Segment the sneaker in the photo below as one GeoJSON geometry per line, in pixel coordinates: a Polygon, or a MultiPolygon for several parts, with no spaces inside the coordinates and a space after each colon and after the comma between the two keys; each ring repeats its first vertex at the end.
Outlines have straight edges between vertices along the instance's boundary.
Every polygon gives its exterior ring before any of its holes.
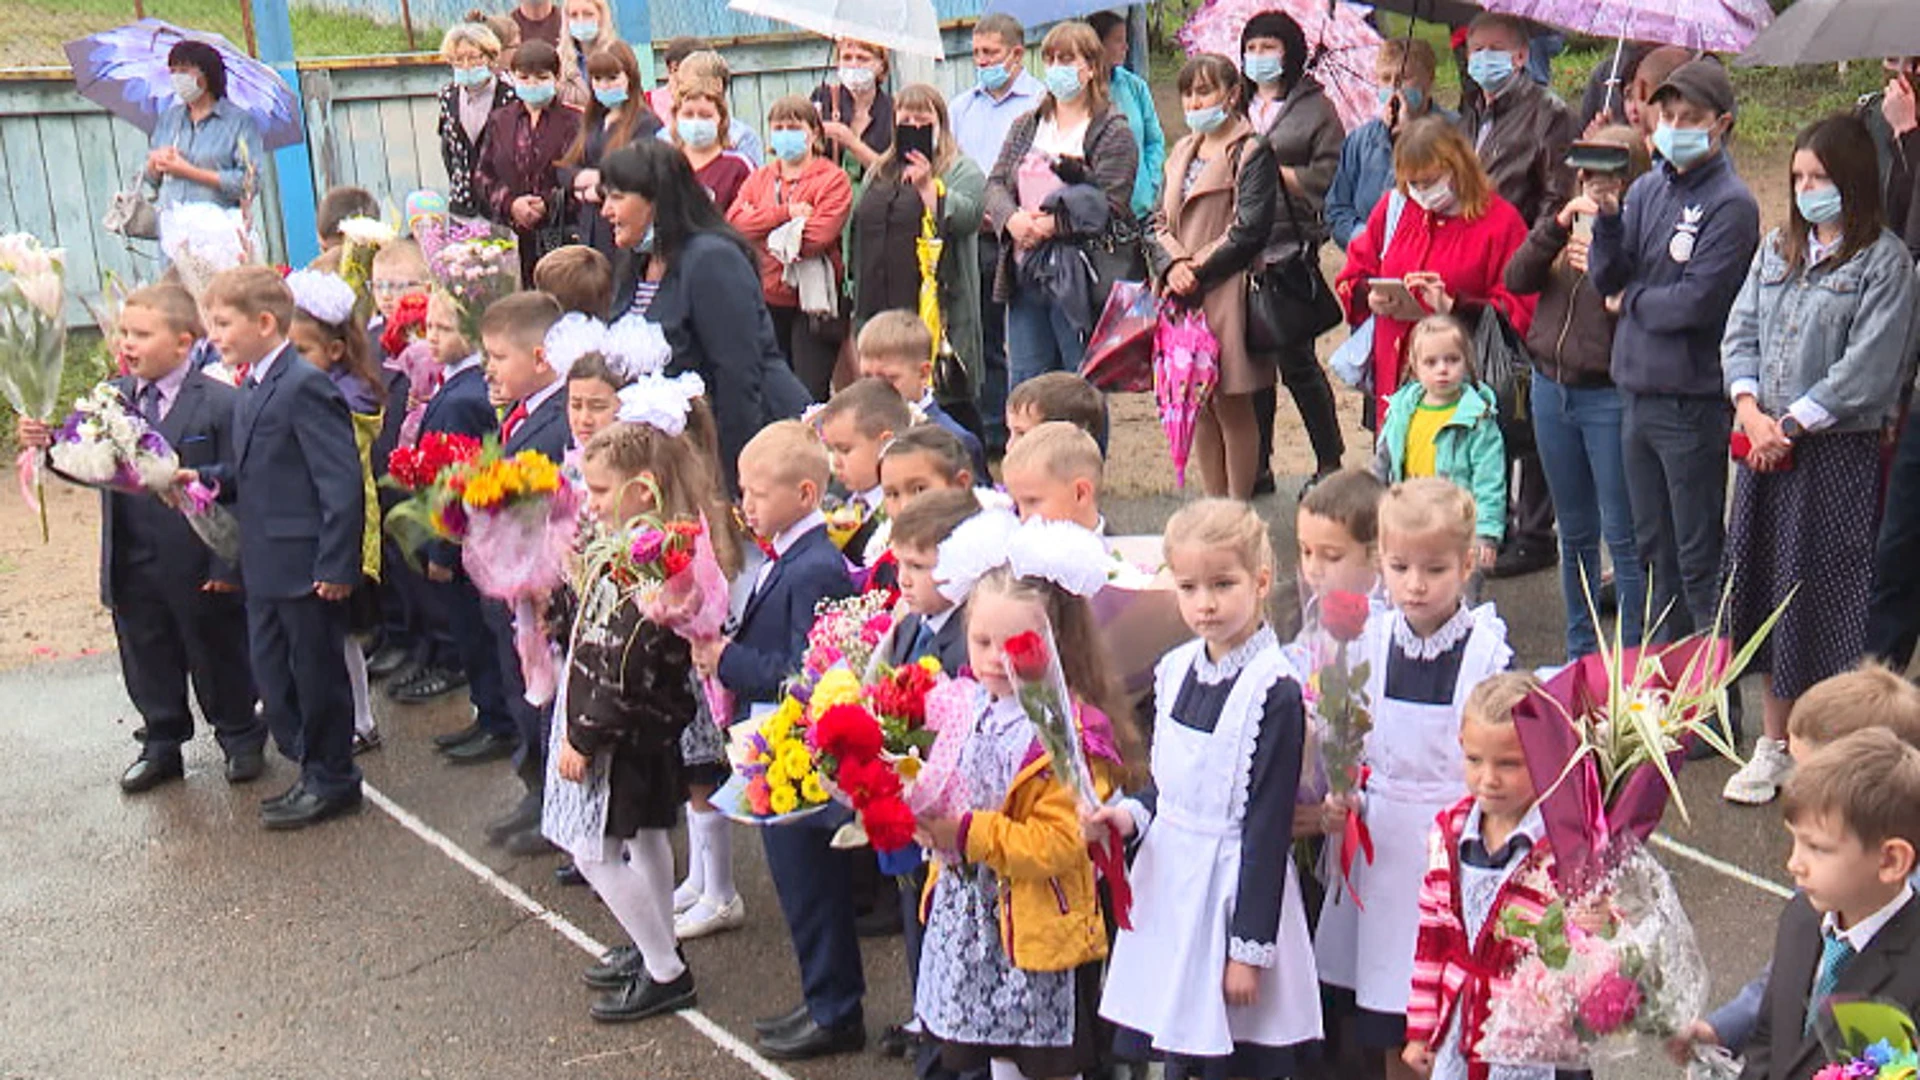
{"type": "Polygon", "coordinates": [[[693,908],[702,899],[702,891],[688,883],[683,883],[676,887],[673,896],[673,911],[676,916],[682,915],[693,908]]]}
{"type": "Polygon", "coordinates": [[[619,988],[603,996],[590,1007],[590,1015],[596,1021],[609,1023],[636,1021],[663,1013],[691,1008],[698,1002],[693,979],[689,969],[668,983],[658,983],[645,975],[644,970],[619,988]]]}
{"type": "Polygon", "coordinates": [[[705,897],[691,909],[675,917],[675,935],[679,941],[688,941],[739,928],[744,925],[745,919],[743,899],[737,895],[723,904],[716,904],[712,898],[705,897]]]}
{"type": "Polygon", "coordinates": [[[1752,756],[1748,762],[1728,780],[1723,790],[1723,799],[1742,805],[1763,805],[1773,800],[1777,795],[1780,787],[1792,772],[1793,764],[1784,741],[1770,739],[1763,736],[1757,742],[1752,756]]]}

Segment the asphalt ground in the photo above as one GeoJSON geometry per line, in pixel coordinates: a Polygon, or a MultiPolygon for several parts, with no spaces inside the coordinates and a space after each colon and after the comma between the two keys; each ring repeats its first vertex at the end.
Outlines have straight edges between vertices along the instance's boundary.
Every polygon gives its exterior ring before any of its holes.
{"type": "MultiPolygon", "coordinates": [[[[121,795],[114,780],[137,751],[129,735],[136,722],[110,655],[0,674],[0,808],[0,1078],[684,1078],[688,1080],[904,1080],[911,1070],[874,1052],[778,1067],[750,1050],[753,1017],[783,1012],[798,1000],[797,974],[755,834],[736,831],[736,864],[750,922],[745,929],[687,946],[700,994],[699,1013],[613,1027],[591,1022],[579,974],[600,948],[624,938],[590,891],[553,884],[554,857],[516,859],[484,844],[482,824],[510,807],[520,792],[505,763],[460,769],[439,761],[428,738],[464,725],[468,710],[458,694],[431,706],[394,706],[376,693],[385,748],[363,757],[369,800],[360,814],[296,834],[268,834],[257,823],[257,802],[291,783],[294,766],[276,758],[262,782],[229,789],[210,738],[188,744],[186,780],[136,798],[121,795]]],[[[1691,823],[1670,810],[1660,856],[1672,872],[1712,969],[1714,1001],[1722,1001],[1766,962],[1783,893],[1786,842],[1776,810],[1734,808],[1717,797],[1729,763],[1688,767],[1682,777],[1691,823]]],[[[1490,585],[1523,665],[1556,662],[1561,644],[1557,574],[1490,585]]],[[[899,937],[863,941],[869,1034],[905,1017],[909,999],[899,937]]],[[[1106,506],[1115,532],[1155,532],[1178,500],[1167,496],[1106,506]]],[[[1292,502],[1264,499],[1284,566],[1290,565],[1292,502]]],[[[1606,1070],[1607,1076],[1678,1076],[1678,1070],[1649,1055],[1606,1070]]]]}

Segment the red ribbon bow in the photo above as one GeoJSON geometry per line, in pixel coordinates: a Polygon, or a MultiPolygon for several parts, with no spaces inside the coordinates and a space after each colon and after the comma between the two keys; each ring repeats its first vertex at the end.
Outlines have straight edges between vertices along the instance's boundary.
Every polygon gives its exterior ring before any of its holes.
{"type": "MultiPolygon", "coordinates": [[[[1364,911],[1364,904],[1351,882],[1351,872],[1357,858],[1363,857],[1368,866],[1374,861],[1374,843],[1369,829],[1359,812],[1349,811],[1343,828],[1338,861],[1343,884],[1358,910],[1364,911]]],[[[1360,766],[1354,771],[1355,791],[1364,789],[1370,776],[1370,766],[1360,766]]]]}
{"type": "Polygon", "coordinates": [[[1124,846],[1117,833],[1109,829],[1105,841],[1088,844],[1088,850],[1098,872],[1108,882],[1110,905],[1116,927],[1125,930],[1132,930],[1130,915],[1132,896],[1124,854],[1124,846]]]}

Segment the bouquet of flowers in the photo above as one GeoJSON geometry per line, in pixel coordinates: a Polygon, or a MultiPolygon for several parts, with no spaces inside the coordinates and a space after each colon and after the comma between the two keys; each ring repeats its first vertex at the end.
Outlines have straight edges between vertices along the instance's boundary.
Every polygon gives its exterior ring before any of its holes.
{"type": "Polygon", "coordinates": [[[159,214],[160,246],[183,285],[198,300],[212,279],[218,273],[253,262],[255,253],[247,219],[240,209],[223,207],[209,202],[181,202],[166,207],[159,214]]]}
{"type": "Polygon", "coordinates": [[[515,291],[519,282],[518,244],[511,233],[498,233],[485,221],[468,224],[442,224],[424,229],[418,238],[437,288],[459,306],[462,335],[477,348],[479,341],[478,325],[482,313],[491,302],[515,291]]]}
{"type": "Polygon", "coordinates": [[[468,464],[484,449],[481,440],[469,436],[443,432],[433,432],[420,439],[418,445],[397,447],[390,453],[387,477],[391,487],[416,493],[431,489],[452,466],[468,464]]]}
{"type": "Polygon", "coordinates": [[[217,502],[219,485],[206,485],[197,480],[187,484],[181,493],[180,508],[189,525],[217,559],[231,564],[237,561],[240,553],[239,523],[230,510],[217,502]]]}
{"type": "Polygon", "coordinates": [[[901,850],[912,843],[916,808],[911,798],[938,733],[926,727],[928,697],[942,683],[938,662],[930,657],[896,668],[881,663],[862,689],[863,701],[835,704],[823,711],[811,730],[811,740],[820,766],[838,796],[856,810],[863,839],[881,854],[901,850]]]}
{"type": "MultiPolygon", "coordinates": [[[[0,236],[0,390],[19,416],[49,421],[56,406],[65,358],[65,323],[62,314],[65,251],[45,248],[37,239],[23,232],[0,236]]],[[[40,472],[41,454],[31,450],[21,450],[15,463],[23,501],[39,516],[43,541],[50,539],[43,498],[44,482],[40,472]]]]}
{"type": "Polygon", "coordinates": [[[354,291],[356,297],[355,316],[364,323],[373,313],[373,300],[371,289],[372,265],[377,252],[398,238],[397,230],[387,223],[366,216],[355,216],[341,220],[338,227],[342,238],[341,257],[337,273],[354,291]]]}
{"type": "MultiPolygon", "coordinates": [[[[1357,790],[1366,779],[1362,758],[1367,737],[1372,728],[1369,692],[1370,664],[1365,660],[1350,662],[1349,646],[1363,634],[1372,605],[1362,594],[1335,591],[1319,599],[1315,607],[1317,628],[1333,643],[1331,653],[1309,676],[1311,705],[1322,729],[1320,750],[1326,767],[1328,790],[1335,796],[1345,796],[1357,790]]],[[[1349,811],[1336,856],[1340,880],[1358,908],[1364,905],[1351,883],[1351,869],[1358,858],[1371,865],[1374,852],[1371,835],[1360,814],[1349,811]]]]}
{"type": "Polygon", "coordinates": [[[824,602],[819,606],[814,624],[808,632],[802,670],[788,689],[804,701],[808,699],[808,688],[832,667],[843,664],[854,673],[869,671],[877,646],[888,636],[895,620],[882,593],[865,593],[850,598],[824,602]]]}
{"type": "Polygon", "coordinates": [[[128,407],[118,390],[109,383],[100,383],[79,399],[55,436],[48,456],[55,471],[80,484],[130,494],[164,490],[171,487],[180,462],[164,438],[128,407]]]}
{"type": "Polygon", "coordinates": [[[1814,1019],[1816,1028],[1832,1062],[1814,1074],[1814,1080],[1911,1080],[1920,1075],[1920,1055],[1916,1054],[1915,1023],[1899,1005],[1879,1000],[1829,1000],[1814,1019]]]}
{"type": "Polygon", "coordinates": [[[561,480],[558,465],[536,451],[523,451],[509,458],[491,440],[481,454],[461,467],[453,483],[460,484],[459,518],[466,523],[461,562],[481,594],[513,605],[515,618],[515,643],[530,703],[544,705],[552,700],[557,682],[555,658],[539,624],[534,604],[563,583],[578,524],[576,491],[561,480]]]}
{"type": "Polygon", "coordinates": [[[426,406],[444,378],[445,367],[435,359],[423,336],[428,298],[424,293],[411,293],[403,297],[382,330],[380,342],[385,355],[383,368],[406,376],[408,383],[408,402],[399,433],[400,445],[412,446],[418,439],[420,426],[426,406]]]}

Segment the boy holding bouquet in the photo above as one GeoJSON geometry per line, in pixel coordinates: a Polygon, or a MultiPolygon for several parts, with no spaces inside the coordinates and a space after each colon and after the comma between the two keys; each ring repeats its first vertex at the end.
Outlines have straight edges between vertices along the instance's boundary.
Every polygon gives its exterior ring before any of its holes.
{"type": "MultiPolygon", "coordinates": [[[[128,793],[144,792],[183,775],[181,746],[192,737],[193,723],[186,696],[189,683],[226,757],[225,776],[229,783],[248,783],[264,773],[265,722],[255,714],[246,620],[237,567],[216,560],[180,512],[147,495],[102,490],[101,599],[111,609],[125,686],[145,725],[146,741],[140,756],[123,774],[119,784],[128,793]]],[[[188,359],[202,328],[193,297],[177,285],[156,285],[137,290],[125,300],[118,326],[118,352],[130,373],[110,381],[132,410],[168,441],[183,468],[210,466],[230,458],[236,389],[191,369],[188,359]]],[[[22,417],[16,424],[16,441],[23,447],[47,449],[55,434],[44,422],[22,417]]]]}

